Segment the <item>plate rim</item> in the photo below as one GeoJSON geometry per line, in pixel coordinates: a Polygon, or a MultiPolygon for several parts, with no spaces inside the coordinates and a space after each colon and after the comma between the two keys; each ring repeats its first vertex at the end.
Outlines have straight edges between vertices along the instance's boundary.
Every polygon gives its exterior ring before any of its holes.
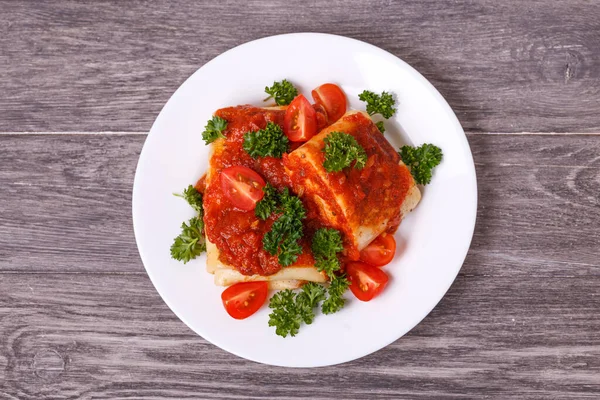
{"type": "Polygon", "coordinates": [[[374,353],[386,347],[405,336],[424,320],[439,304],[455,281],[463,266],[473,240],[477,217],[479,191],[477,184],[477,174],[470,146],[466,134],[455,113],[446,100],[430,81],[405,61],[384,49],[364,41],[344,36],[326,33],[314,32],[298,32],[266,36],[239,44],[221,53],[199,67],[179,85],[162,107],[149,130],[138,159],[133,182],[131,206],[132,214],[132,222],[135,240],[139,255],[147,275],[162,300],[177,317],[195,334],[219,348],[246,360],[266,365],[296,368],[311,368],[338,365],[353,361],[374,353]],[[193,79],[204,68],[242,47],[264,41],[279,39],[286,37],[293,38],[298,37],[311,38],[326,37],[331,39],[347,41],[359,46],[363,46],[403,66],[416,81],[427,88],[438,104],[449,117],[454,129],[463,134],[459,136],[462,148],[466,150],[467,160],[472,173],[472,180],[470,184],[473,194],[471,213],[472,217],[469,223],[469,237],[457,268],[452,279],[439,294],[432,307],[411,326],[397,337],[389,341],[382,341],[366,350],[340,360],[331,362],[315,362],[310,365],[294,365],[287,363],[280,363],[268,362],[244,355],[226,345],[219,344],[211,335],[201,334],[181,315],[175,309],[172,303],[159,290],[156,282],[157,278],[146,265],[140,241],[140,235],[136,226],[136,189],[139,185],[138,173],[145,152],[148,148],[147,144],[155,127],[169,104],[189,81],[193,79]]]}

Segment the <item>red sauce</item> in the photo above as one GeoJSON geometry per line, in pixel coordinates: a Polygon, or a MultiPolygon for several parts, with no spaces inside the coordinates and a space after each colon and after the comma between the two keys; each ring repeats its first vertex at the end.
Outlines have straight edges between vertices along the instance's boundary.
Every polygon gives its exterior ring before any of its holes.
{"type": "MultiPolygon", "coordinates": [[[[387,232],[394,232],[401,221],[400,208],[413,181],[407,169],[398,165],[399,155],[369,119],[360,113],[344,117],[351,129],[343,131],[352,135],[365,150],[368,156],[366,166],[362,170],[347,168],[341,171],[327,174],[330,183],[321,182],[302,195],[308,214],[308,225],[324,225],[340,230],[345,236],[345,257],[353,261],[359,258],[359,251],[353,241],[354,230],[360,226],[374,226],[388,219],[387,232]],[[324,217],[320,206],[315,199],[318,195],[330,208],[331,215],[324,217]],[[344,198],[349,206],[345,213],[339,207],[336,198],[344,198]]],[[[314,176],[313,166],[293,155],[283,159],[292,176],[292,183],[297,189],[311,187],[304,182],[308,179],[321,181],[321,176],[314,176]]],[[[317,161],[322,164],[324,160],[324,154],[321,150],[325,144],[321,143],[306,150],[313,154],[317,154],[317,161]]]]}
{"type": "MultiPolygon", "coordinates": [[[[206,235],[210,241],[216,245],[220,252],[220,260],[226,264],[234,266],[241,273],[247,275],[257,274],[270,275],[278,272],[281,268],[276,256],[271,255],[263,249],[262,238],[269,230],[277,216],[272,216],[266,221],[259,220],[253,212],[242,211],[234,207],[224,195],[219,183],[219,174],[221,170],[230,166],[241,165],[251,168],[278,189],[291,186],[281,160],[271,157],[253,159],[243,149],[243,137],[246,132],[264,129],[269,121],[282,125],[285,110],[267,110],[250,106],[240,106],[220,109],[215,114],[229,122],[224,133],[226,140],[215,144],[214,154],[210,163],[212,174],[206,185],[203,201],[205,214],[204,218],[206,235]]],[[[314,263],[306,242],[303,241],[304,252],[299,257],[296,264],[310,265],[314,263]]]]}
{"type": "Polygon", "coordinates": [[[197,182],[194,186],[194,187],[198,192],[203,194],[206,188],[206,174],[204,174],[197,182]]]}
{"type": "MultiPolygon", "coordinates": [[[[229,122],[225,131],[226,139],[214,143],[214,154],[210,161],[211,175],[206,181],[204,190],[205,230],[208,238],[220,250],[220,261],[232,266],[245,275],[271,275],[282,269],[276,257],[263,250],[262,239],[278,216],[272,216],[264,222],[252,212],[237,210],[224,195],[219,182],[220,170],[231,166],[240,165],[251,168],[278,189],[292,187],[292,183],[284,168],[284,162],[293,173],[295,187],[299,189],[295,182],[314,174],[314,170],[294,157],[284,154],[282,160],[270,157],[253,159],[243,149],[243,137],[246,132],[264,129],[268,121],[283,126],[284,110],[267,110],[250,106],[241,106],[220,109],[215,114],[229,122]]],[[[346,117],[353,129],[350,133],[363,146],[368,156],[367,166],[361,170],[347,168],[340,172],[329,174],[331,185],[323,185],[313,193],[299,193],[307,211],[305,223],[305,237],[301,241],[304,250],[295,265],[314,265],[308,239],[317,228],[328,226],[341,230],[347,239],[352,236],[352,227],[373,225],[384,218],[390,220],[387,231],[392,232],[396,230],[400,221],[400,208],[412,180],[408,171],[398,165],[399,159],[396,152],[370,120],[361,114],[346,117]],[[313,194],[317,194],[331,206],[335,217],[326,219],[321,216],[318,205],[311,199],[313,194]],[[339,208],[334,195],[341,195],[355,208],[347,220],[339,208]]],[[[346,239],[346,259],[359,259],[358,249],[346,239]]],[[[322,179],[313,175],[311,179],[322,179]]],[[[323,153],[318,149],[321,159],[323,153]]]]}

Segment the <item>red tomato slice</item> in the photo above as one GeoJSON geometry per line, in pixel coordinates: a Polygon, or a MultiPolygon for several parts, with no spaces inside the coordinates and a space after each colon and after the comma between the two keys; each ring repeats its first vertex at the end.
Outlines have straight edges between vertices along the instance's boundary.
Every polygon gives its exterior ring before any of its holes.
{"type": "Polygon", "coordinates": [[[344,93],[339,86],[331,83],[326,83],[313,90],[311,94],[315,102],[322,105],[326,110],[330,124],[337,120],[345,114],[347,107],[347,101],[344,93]]]}
{"type": "Polygon", "coordinates": [[[396,249],[396,242],[393,235],[384,233],[379,236],[360,252],[360,260],[375,266],[383,266],[389,263],[394,257],[396,249]]]}
{"type": "Polygon", "coordinates": [[[235,166],[222,169],[220,176],[221,186],[225,195],[232,203],[236,207],[242,210],[250,211],[256,207],[256,203],[261,200],[264,195],[263,188],[266,184],[264,180],[261,176],[251,169],[243,166],[235,166]]]}
{"type": "Polygon", "coordinates": [[[346,271],[350,284],[350,288],[353,294],[361,301],[369,301],[381,293],[388,281],[388,276],[382,269],[360,262],[351,262],[346,265],[346,271]]]}
{"type": "Polygon", "coordinates": [[[313,104],[313,109],[315,110],[316,116],[316,122],[317,132],[321,131],[323,129],[329,125],[327,114],[327,113],[324,107],[320,104],[313,104]]]}
{"type": "Polygon", "coordinates": [[[235,284],[229,287],[222,293],[221,297],[225,308],[229,315],[236,319],[244,319],[255,313],[264,303],[268,294],[268,282],[264,281],[258,281],[256,282],[243,282],[235,284]]]}
{"type": "Polygon", "coordinates": [[[291,141],[306,141],[316,134],[316,127],[317,123],[316,118],[316,112],[306,98],[302,95],[298,95],[291,103],[287,109],[284,118],[284,131],[291,141]]]}

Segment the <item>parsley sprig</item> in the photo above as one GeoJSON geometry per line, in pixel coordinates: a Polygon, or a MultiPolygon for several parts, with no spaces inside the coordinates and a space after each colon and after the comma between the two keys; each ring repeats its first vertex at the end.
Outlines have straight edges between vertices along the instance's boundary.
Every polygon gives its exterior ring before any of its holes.
{"type": "Polygon", "coordinates": [[[380,95],[368,90],[364,90],[360,95],[359,93],[359,99],[367,103],[366,108],[367,113],[370,115],[378,114],[382,115],[385,119],[389,119],[396,111],[395,102],[392,95],[384,91],[380,95]]]}
{"type": "Polygon", "coordinates": [[[345,277],[336,277],[332,281],[327,291],[324,286],[314,282],[310,282],[304,285],[298,294],[289,289],[280,291],[273,296],[270,301],[269,306],[272,310],[269,316],[269,320],[268,325],[276,328],[276,334],[283,337],[294,336],[298,333],[302,322],[308,325],[314,321],[315,315],[314,311],[322,300],[322,312],[325,314],[331,314],[340,310],[344,305],[345,301],[342,296],[348,287],[349,283],[345,277]],[[326,292],[329,296],[326,298],[326,292]]]}
{"type": "Polygon", "coordinates": [[[206,123],[205,129],[202,134],[203,139],[207,145],[213,142],[219,138],[224,138],[223,132],[227,126],[227,121],[224,119],[217,116],[213,116],[213,118],[206,123]]]}
{"type": "Polygon", "coordinates": [[[375,124],[379,130],[382,134],[385,133],[386,129],[385,128],[384,123],[383,121],[379,121],[375,124]]]}
{"type": "Polygon", "coordinates": [[[273,213],[277,210],[279,202],[279,194],[275,188],[268,182],[263,188],[264,196],[256,205],[255,211],[255,215],[262,220],[266,220],[273,213]]]}
{"type": "Polygon", "coordinates": [[[285,79],[281,81],[275,81],[271,87],[265,87],[265,92],[270,96],[263,100],[266,101],[273,97],[277,105],[289,105],[294,98],[298,95],[298,91],[293,85],[292,83],[285,79]]]}
{"type": "MultiPolygon", "coordinates": [[[[306,218],[306,211],[300,199],[289,192],[287,187],[281,193],[277,194],[276,202],[277,206],[272,212],[282,213],[271,227],[270,231],[263,236],[263,248],[272,255],[277,255],[279,264],[285,267],[294,263],[302,252],[302,248],[298,241],[303,237],[303,227],[302,220],[306,218]]],[[[264,215],[268,211],[265,203],[264,209],[261,209],[259,218],[264,215]]],[[[268,206],[270,210],[271,203],[268,206]]]]}
{"type": "Polygon", "coordinates": [[[332,314],[338,312],[345,304],[345,300],[343,297],[343,295],[348,288],[350,283],[344,274],[343,276],[339,276],[332,279],[330,285],[328,289],[328,298],[323,302],[322,307],[322,312],[325,314],[332,314]]]}
{"type": "Polygon", "coordinates": [[[399,154],[403,162],[408,166],[409,166],[416,183],[425,185],[430,183],[432,176],[432,170],[442,161],[443,155],[441,149],[434,145],[426,143],[418,147],[414,147],[406,145],[400,149],[399,154]]]}
{"type": "Polygon", "coordinates": [[[193,185],[189,185],[181,194],[174,193],[175,196],[185,199],[192,208],[199,213],[199,217],[202,218],[203,215],[202,200],[203,199],[202,194],[197,191],[193,185]]]}
{"type": "Polygon", "coordinates": [[[182,194],[175,194],[176,196],[184,198],[193,209],[197,211],[197,216],[190,219],[187,223],[183,222],[181,226],[182,231],[180,235],[175,238],[170,250],[172,258],[179,261],[186,263],[195,258],[206,250],[206,241],[204,235],[204,230],[202,200],[202,194],[197,191],[192,185],[189,185],[182,194]]]}
{"type": "Polygon", "coordinates": [[[289,289],[287,289],[277,292],[270,300],[269,307],[273,310],[269,316],[269,326],[276,326],[276,334],[280,336],[285,337],[289,335],[294,336],[298,333],[301,323],[311,324],[314,320],[314,309],[325,297],[325,288],[318,284],[311,282],[304,285],[300,293],[296,293],[289,289]]]}
{"type": "Polygon", "coordinates": [[[183,232],[178,236],[176,237],[170,249],[172,258],[183,262],[184,264],[195,258],[203,252],[206,251],[206,244],[203,232],[204,225],[202,221],[199,217],[192,217],[187,224],[184,221],[181,226],[183,232]]]}
{"type": "Polygon", "coordinates": [[[315,267],[320,272],[325,272],[331,279],[335,278],[335,272],[340,269],[341,264],[338,258],[337,254],[343,250],[343,245],[341,233],[338,230],[330,228],[321,228],[316,231],[312,239],[311,249],[315,260],[315,267]]]}
{"type": "Polygon", "coordinates": [[[272,156],[276,158],[281,158],[283,154],[288,151],[289,144],[289,140],[279,125],[269,122],[265,128],[261,130],[246,133],[244,136],[243,149],[253,158],[272,156]]]}
{"type": "Polygon", "coordinates": [[[325,160],[323,164],[324,168],[329,172],[337,172],[351,165],[355,160],[354,168],[361,169],[365,166],[367,159],[367,155],[364,149],[356,140],[352,135],[341,132],[331,132],[324,140],[325,146],[322,151],[325,153],[325,160]]]}

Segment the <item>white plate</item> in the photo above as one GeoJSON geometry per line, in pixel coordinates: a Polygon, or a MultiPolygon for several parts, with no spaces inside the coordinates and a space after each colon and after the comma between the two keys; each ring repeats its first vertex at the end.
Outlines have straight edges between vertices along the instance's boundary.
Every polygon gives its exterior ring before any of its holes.
{"type": "Polygon", "coordinates": [[[474,228],[477,204],[476,178],[471,152],[463,130],[448,104],[430,83],[413,68],[388,52],[360,41],[338,36],[310,33],[301,33],[269,37],[244,44],[224,53],[197,70],[171,97],[152,126],[139,160],[133,190],[133,221],[137,244],[148,275],[166,303],[180,319],[201,336],[225,350],[244,358],[272,365],[299,367],[325,366],[353,360],[376,351],[398,339],[421,321],[441,299],[457,275],[468,251],[474,228]],[[193,211],[183,200],[172,195],[198,179],[206,171],[208,151],[201,138],[203,127],[216,109],[230,105],[247,104],[261,105],[265,87],[282,78],[290,79],[309,99],[311,89],[323,83],[332,82],[339,84],[347,94],[350,108],[365,109],[356,96],[364,89],[393,92],[398,98],[398,113],[386,123],[386,136],[393,145],[432,143],[442,148],[444,157],[416,210],[403,221],[396,235],[397,242],[406,242],[406,249],[385,269],[391,278],[385,291],[373,301],[364,304],[347,292],[347,306],[339,313],[327,316],[318,314],[312,326],[303,325],[296,337],[281,338],[267,325],[269,310],[266,305],[252,317],[241,321],[230,318],[224,310],[220,297],[223,288],[213,285],[213,276],[205,271],[205,255],[184,265],[170,258],[169,246],[180,231],[180,224],[193,216],[193,211]],[[288,56],[289,49],[302,57],[288,56]]]}

